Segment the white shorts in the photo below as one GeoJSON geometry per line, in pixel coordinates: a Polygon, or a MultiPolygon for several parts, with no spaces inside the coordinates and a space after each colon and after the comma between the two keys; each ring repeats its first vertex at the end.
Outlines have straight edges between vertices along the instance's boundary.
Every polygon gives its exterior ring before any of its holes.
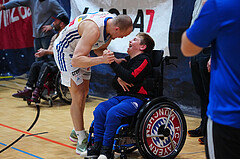
{"type": "Polygon", "coordinates": [[[88,68],[80,68],[72,72],[61,72],[61,82],[64,86],[71,87],[71,78],[75,83],[76,85],[80,85],[83,81],[84,80],[90,80],[91,76],[91,69],[90,67],[88,68]]]}
{"type": "Polygon", "coordinates": [[[61,54],[61,58],[59,58],[58,53],[56,50],[56,46],[55,45],[58,43],[55,43],[58,39],[56,39],[54,43],[54,45],[53,49],[54,57],[56,63],[58,67],[61,72],[61,82],[64,86],[71,87],[71,79],[77,84],[75,85],[80,85],[83,81],[84,80],[90,80],[91,74],[91,69],[90,67],[86,68],[82,68],[72,67],[71,60],[72,62],[72,55],[73,55],[72,51],[69,50],[69,48],[64,48],[63,50],[64,54],[61,54]]]}

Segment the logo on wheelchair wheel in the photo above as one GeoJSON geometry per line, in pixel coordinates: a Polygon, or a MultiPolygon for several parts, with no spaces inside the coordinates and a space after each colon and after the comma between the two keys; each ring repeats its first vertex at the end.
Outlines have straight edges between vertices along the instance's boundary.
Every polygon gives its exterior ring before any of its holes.
{"type": "Polygon", "coordinates": [[[178,143],[180,142],[181,134],[181,122],[177,112],[176,114],[175,111],[171,111],[171,110],[172,109],[164,107],[166,108],[157,109],[157,111],[152,114],[148,119],[149,119],[147,124],[146,122],[146,133],[147,141],[146,141],[149,148],[152,153],[157,156],[164,157],[169,155],[179,146],[178,143]],[[165,126],[167,122],[167,126],[165,128],[165,126]]]}

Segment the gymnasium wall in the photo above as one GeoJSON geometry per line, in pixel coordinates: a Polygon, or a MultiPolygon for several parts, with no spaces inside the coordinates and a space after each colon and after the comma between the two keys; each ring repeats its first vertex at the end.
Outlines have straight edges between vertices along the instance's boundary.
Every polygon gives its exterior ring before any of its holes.
{"type": "MultiPolygon", "coordinates": [[[[0,11],[0,76],[4,76],[11,75],[17,76],[27,72],[35,59],[34,56],[33,42],[32,31],[32,18],[30,9],[26,7],[18,7],[7,10],[0,11]]],[[[70,0],[58,0],[59,2],[64,8],[70,16],[70,0]]],[[[0,4],[3,4],[9,2],[9,0],[0,0],[0,4]]]]}

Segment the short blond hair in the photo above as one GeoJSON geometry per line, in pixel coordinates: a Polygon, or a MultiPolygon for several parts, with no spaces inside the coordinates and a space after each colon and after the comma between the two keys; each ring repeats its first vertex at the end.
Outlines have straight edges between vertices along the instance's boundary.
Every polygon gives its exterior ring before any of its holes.
{"type": "Polygon", "coordinates": [[[132,21],[132,19],[127,15],[120,14],[122,15],[119,15],[113,18],[113,24],[118,27],[121,28],[119,29],[125,31],[127,30],[131,27],[133,26],[132,21]]]}

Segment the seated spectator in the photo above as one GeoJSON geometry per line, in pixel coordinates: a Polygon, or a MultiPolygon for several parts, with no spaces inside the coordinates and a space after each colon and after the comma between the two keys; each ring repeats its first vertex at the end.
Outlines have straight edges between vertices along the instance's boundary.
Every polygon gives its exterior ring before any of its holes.
{"type": "MultiPolygon", "coordinates": [[[[41,89],[42,88],[46,78],[51,69],[51,67],[56,66],[56,64],[53,57],[53,53],[52,49],[54,40],[57,38],[58,34],[56,34],[52,37],[50,45],[48,49],[39,49],[37,53],[35,53],[35,56],[38,57],[49,56],[47,59],[49,60],[42,60],[34,62],[31,67],[29,72],[29,76],[28,80],[24,89],[12,95],[13,97],[29,99],[34,102],[39,102],[39,97],[41,89]]],[[[53,23],[55,30],[59,33],[69,22],[69,21],[68,17],[63,14],[61,14],[56,17],[54,22],[53,23]]]]}
{"type": "MultiPolygon", "coordinates": [[[[147,76],[151,74],[152,70],[152,66],[150,56],[151,52],[155,45],[154,41],[148,34],[144,33],[138,33],[134,39],[129,42],[129,47],[127,51],[129,56],[126,57],[124,61],[120,62],[120,65],[116,62],[111,63],[112,68],[116,74],[113,80],[113,86],[117,92],[117,96],[112,97],[107,101],[100,103],[93,112],[94,116],[94,146],[88,148],[87,151],[82,152],[80,155],[83,156],[103,158],[110,158],[111,154],[114,136],[117,129],[121,124],[121,119],[130,116],[134,116],[136,112],[140,109],[148,95],[146,90],[143,87],[143,82],[147,76]]],[[[103,52],[110,52],[108,49],[103,52]]]]}
{"type": "MultiPolygon", "coordinates": [[[[0,11],[2,10],[6,10],[17,7],[22,6],[29,7],[31,11],[32,19],[32,28],[34,40],[34,51],[36,52],[41,48],[48,49],[49,45],[51,39],[54,34],[53,26],[51,17],[57,15],[63,14],[67,16],[66,12],[57,0],[10,0],[9,2],[2,4],[0,4],[0,11]]],[[[47,57],[45,56],[40,58],[36,58],[36,61],[42,60],[47,57]]]]}

